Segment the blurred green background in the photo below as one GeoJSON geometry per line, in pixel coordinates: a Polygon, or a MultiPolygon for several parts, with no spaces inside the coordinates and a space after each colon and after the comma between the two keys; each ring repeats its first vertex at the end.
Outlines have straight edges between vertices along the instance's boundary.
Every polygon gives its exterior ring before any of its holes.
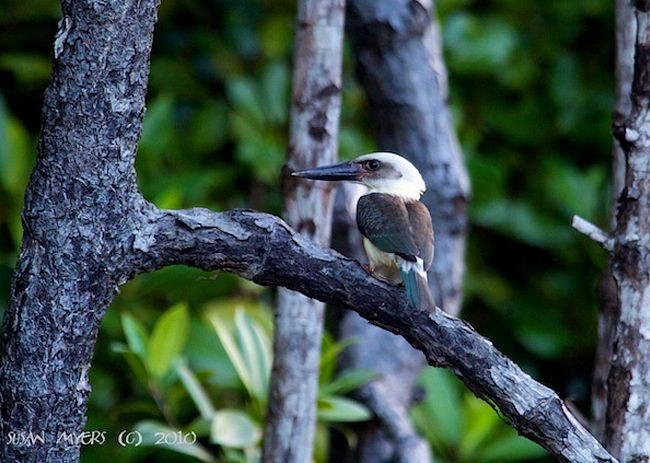
{"type": "MultiPolygon", "coordinates": [[[[609,129],[613,104],[613,4],[609,1],[437,0],[451,87],[451,105],[473,185],[463,316],[535,378],[555,389],[588,417],[591,368],[596,338],[596,287],[607,257],[597,246],[570,229],[570,218],[574,212],[607,229],[608,222],[611,137],[609,129]]],[[[105,431],[109,443],[83,448],[82,461],[254,461],[258,452],[270,358],[272,290],[260,288],[230,275],[173,267],[138,278],[124,287],[103,323],[92,371],[88,429],[105,431]],[[140,429],[146,436],[162,430],[182,429],[162,445],[117,446],[114,438],[123,430],[140,429]]],[[[287,0],[163,0],[154,44],[147,109],[137,163],[140,188],[158,206],[172,208],[202,206],[218,210],[246,206],[279,214],[281,206],[278,181],[285,154],[295,4],[287,0]]],[[[42,95],[50,76],[52,43],[61,10],[55,0],[0,0],[0,312],[7,308],[11,275],[21,242],[20,215],[25,185],[35,158],[42,95]]],[[[413,419],[433,445],[438,461],[459,462],[501,461],[549,461],[537,447],[515,436],[488,406],[477,401],[446,373],[428,369],[421,382],[424,389],[432,392],[413,410],[413,419]]],[[[324,345],[316,460],[327,461],[329,436],[355,446],[353,422],[366,419],[368,410],[344,395],[373,376],[365,371],[335,372],[336,357],[350,340],[336,342],[328,337],[324,345]]],[[[346,48],[340,156],[346,158],[374,149],[363,92],[355,81],[352,53],[346,48]]]]}

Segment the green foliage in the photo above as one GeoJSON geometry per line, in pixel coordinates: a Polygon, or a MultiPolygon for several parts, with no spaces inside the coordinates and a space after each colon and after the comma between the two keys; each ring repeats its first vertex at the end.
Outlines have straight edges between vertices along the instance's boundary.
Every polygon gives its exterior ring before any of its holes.
{"type": "Polygon", "coordinates": [[[419,432],[430,441],[436,460],[443,463],[454,463],[531,461],[546,454],[545,450],[517,433],[503,421],[489,405],[472,395],[449,371],[429,368],[422,373],[421,384],[426,394],[424,400],[412,409],[412,418],[419,432]]]}
{"type": "MultiPolygon", "coordinates": [[[[154,448],[164,448],[205,461],[254,462],[259,460],[272,360],[272,325],[267,308],[251,300],[232,298],[207,303],[202,309],[202,318],[212,331],[211,343],[213,356],[225,355],[236,375],[236,383],[222,384],[208,380],[222,373],[221,364],[213,371],[197,370],[189,356],[184,352],[191,322],[187,304],[181,303],[172,306],[159,317],[150,332],[132,315],[126,313],[120,318],[126,344],[114,344],[114,350],[123,356],[134,376],[147,391],[146,396],[153,402],[148,408],[137,402],[131,405],[133,410],[145,411],[158,419],[145,418],[135,424],[134,429],[142,435],[142,445],[154,448]],[[187,413],[187,399],[194,405],[197,413],[187,413]],[[218,446],[218,453],[211,444],[218,446]]],[[[333,367],[338,355],[350,341],[337,343],[326,336],[319,390],[317,415],[319,423],[318,429],[320,445],[315,456],[316,461],[324,463],[328,450],[329,426],[341,427],[345,423],[368,420],[371,414],[366,407],[341,395],[350,392],[374,378],[374,374],[361,370],[350,370],[335,375],[333,367]]]]}
{"type": "Polygon", "coordinates": [[[262,436],[262,430],[259,424],[255,422],[245,413],[236,409],[222,409],[214,414],[211,430],[211,441],[222,446],[237,449],[244,449],[256,446],[260,443],[262,436]]]}
{"type": "Polygon", "coordinates": [[[272,349],[269,337],[258,324],[253,322],[243,311],[235,309],[234,316],[234,324],[228,322],[224,315],[214,310],[208,316],[229,358],[248,393],[258,407],[261,414],[265,408],[270,378],[272,349]]]}
{"type": "Polygon", "coordinates": [[[188,321],[187,305],[183,304],[179,304],[169,309],[157,320],[148,343],[146,351],[146,364],[150,373],[155,377],[159,378],[165,375],[169,370],[173,363],[180,355],[186,342],[189,319],[188,321]]]}
{"type": "Polygon", "coordinates": [[[481,332],[489,336],[498,347],[527,367],[535,376],[587,408],[593,347],[596,337],[596,287],[607,257],[602,251],[570,228],[571,216],[576,213],[607,229],[610,201],[609,187],[611,142],[610,125],[613,102],[613,71],[602,63],[613,60],[612,3],[604,0],[585,2],[535,2],[459,0],[437,1],[450,77],[451,100],[473,187],[470,215],[471,226],[467,256],[468,271],[465,292],[464,316],[481,332]]]}

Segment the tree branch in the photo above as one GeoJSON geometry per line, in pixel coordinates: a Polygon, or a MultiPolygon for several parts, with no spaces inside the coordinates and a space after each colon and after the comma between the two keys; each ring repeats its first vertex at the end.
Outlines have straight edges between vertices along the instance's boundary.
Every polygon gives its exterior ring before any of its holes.
{"type": "Polygon", "coordinates": [[[553,391],[535,381],[495,348],[490,341],[479,335],[466,323],[439,310],[432,314],[411,309],[400,288],[390,286],[373,278],[359,264],[330,250],[321,248],[293,231],[281,220],[271,215],[241,210],[213,214],[203,208],[181,211],[158,211],[143,217],[142,223],[148,224],[137,241],[131,263],[136,271],[149,271],[170,264],[186,264],[209,270],[219,269],[232,272],[262,285],[283,286],[330,304],[355,310],[370,322],[402,336],[413,346],[423,352],[431,365],[449,368],[477,395],[497,408],[521,434],[537,442],[562,462],[612,462],[616,461],[579,423],[553,391]]]}
{"type": "Polygon", "coordinates": [[[606,250],[611,253],[614,248],[614,241],[612,237],[599,227],[577,215],[574,215],[572,219],[572,226],[574,229],[590,238],[602,246],[606,250]]]}
{"type": "MultiPolygon", "coordinates": [[[[615,327],[620,311],[616,285],[612,276],[610,259],[610,264],[599,283],[598,294],[600,309],[598,320],[598,342],[594,362],[591,398],[592,420],[591,430],[597,438],[604,441],[605,435],[607,400],[607,379],[609,375],[612,357],[615,327]]],[[[616,99],[613,118],[615,127],[623,123],[630,114],[631,104],[631,92],[634,63],[634,46],[636,34],[636,24],[632,2],[625,0],[615,0],[616,45],[615,62],[616,86],[616,99]]],[[[622,143],[615,137],[613,141],[612,158],[612,178],[610,218],[610,230],[615,230],[618,200],[625,185],[626,159],[623,149],[627,142],[622,143]]]]}

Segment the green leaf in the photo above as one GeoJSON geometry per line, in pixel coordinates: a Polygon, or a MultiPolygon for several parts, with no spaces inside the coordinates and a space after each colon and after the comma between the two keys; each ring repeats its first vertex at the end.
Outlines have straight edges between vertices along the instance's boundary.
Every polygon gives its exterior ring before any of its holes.
{"type": "Polygon", "coordinates": [[[206,419],[212,419],[215,412],[215,409],[208,395],[194,374],[190,369],[185,361],[183,360],[177,364],[176,370],[182,382],[198,409],[202,417],[206,419]]]}
{"type": "Polygon", "coordinates": [[[216,463],[217,459],[212,455],[202,446],[196,442],[192,432],[184,432],[173,429],[159,422],[146,420],[140,422],[136,425],[134,430],[138,432],[142,438],[142,445],[147,446],[164,447],[178,453],[194,457],[206,463],[216,463]]]}
{"type": "Polygon", "coordinates": [[[458,446],[461,438],[463,423],[461,411],[462,407],[462,402],[459,390],[459,382],[450,372],[435,368],[428,368],[423,371],[419,382],[424,388],[426,394],[424,400],[412,410],[412,416],[417,428],[432,444],[436,448],[446,448],[458,446]]]}
{"type": "Polygon", "coordinates": [[[321,423],[317,423],[314,436],[313,451],[314,463],[325,463],[329,462],[330,438],[330,433],[329,428],[321,423]]]}
{"type": "Polygon", "coordinates": [[[547,451],[535,443],[522,436],[518,436],[514,430],[508,429],[508,433],[500,438],[495,439],[486,445],[477,457],[475,461],[481,461],[487,463],[495,462],[494,463],[511,461],[516,462],[538,458],[547,455],[547,451]]]}
{"type": "Polygon", "coordinates": [[[129,349],[135,354],[144,359],[147,357],[147,352],[148,336],[145,329],[140,322],[131,315],[127,313],[123,313],[121,317],[122,326],[127,342],[129,349]]]}
{"type": "Polygon", "coordinates": [[[338,341],[334,341],[331,335],[326,332],[323,336],[319,378],[322,384],[330,382],[334,375],[336,367],[336,361],[341,352],[346,348],[359,342],[353,338],[349,338],[338,341]]]}
{"type": "Polygon", "coordinates": [[[485,402],[471,395],[466,395],[463,410],[465,413],[465,427],[459,447],[459,454],[466,460],[476,459],[476,449],[483,445],[487,440],[502,423],[495,411],[485,402]]]}
{"type": "MultiPolygon", "coordinates": [[[[22,124],[10,114],[1,94],[0,96],[0,185],[3,186],[18,199],[22,197],[28,178],[31,165],[31,145],[28,132],[22,124]]],[[[21,201],[16,205],[20,207],[21,201]]]]}
{"type": "Polygon", "coordinates": [[[473,221],[480,225],[494,229],[534,246],[549,248],[564,246],[568,245],[575,238],[569,226],[558,221],[554,218],[535,208],[529,203],[521,201],[512,201],[504,199],[487,201],[476,204],[472,210],[473,221]]]}
{"type": "Polygon", "coordinates": [[[462,10],[450,16],[444,29],[445,43],[451,43],[455,45],[449,48],[449,61],[454,68],[473,75],[477,75],[499,71],[508,65],[518,45],[518,32],[513,25],[497,16],[490,16],[478,18],[462,10]]]}
{"type": "Polygon", "coordinates": [[[198,417],[186,426],[184,428],[186,432],[194,432],[199,437],[208,437],[211,431],[212,421],[213,416],[211,416],[209,420],[202,417],[198,417]]]}
{"type": "Polygon", "coordinates": [[[241,340],[242,350],[249,368],[250,374],[261,396],[267,396],[272,360],[272,354],[270,340],[265,335],[258,325],[240,309],[235,312],[235,323],[240,340],[241,340]]]}
{"type": "Polygon", "coordinates": [[[149,382],[149,377],[144,363],[144,359],[133,352],[126,346],[120,343],[113,343],[111,347],[112,350],[121,354],[125,359],[127,363],[135,375],[137,380],[143,385],[147,385],[149,382]]]}
{"type": "Polygon", "coordinates": [[[226,139],[226,135],[228,131],[227,124],[227,109],[225,105],[222,101],[218,100],[210,102],[201,108],[192,120],[189,130],[188,142],[192,144],[193,151],[200,153],[213,151],[221,147],[226,139]]]}
{"type": "Polygon", "coordinates": [[[355,422],[368,420],[371,416],[370,410],[365,406],[360,403],[344,397],[338,396],[323,396],[318,398],[318,404],[317,415],[319,420],[330,422],[355,422]]]}
{"type": "Polygon", "coordinates": [[[236,409],[223,409],[216,412],[212,421],[211,442],[228,447],[241,449],[257,445],[261,441],[262,433],[260,426],[250,418],[248,414],[236,409]]]}
{"type": "Polygon", "coordinates": [[[23,52],[19,53],[5,53],[0,56],[0,68],[14,73],[17,79],[24,82],[40,84],[47,81],[50,76],[52,67],[51,60],[44,56],[40,56],[36,54],[29,54],[23,52]]]}
{"type": "Polygon", "coordinates": [[[260,32],[261,45],[265,53],[271,57],[279,57],[286,53],[293,40],[293,19],[287,15],[272,15],[262,26],[260,32]]]}
{"type": "Polygon", "coordinates": [[[575,213],[590,220],[602,213],[606,180],[605,170],[600,166],[595,166],[587,170],[580,170],[565,161],[551,157],[543,162],[541,168],[543,183],[541,187],[551,203],[568,219],[575,213]]]}
{"type": "Polygon", "coordinates": [[[375,371],[368,369],[355,369],[341,372],[332,382],[319,386],[319,395],[341,394],[349,392],[358,388],[363,385],[368,383],[380,376],[375,371]]]}
{"type": "Polygon", "coordinates": [[[272,351],[270,341],[260,326],[240,309],[236,309],[234,316],[234,326],[218,313],[213,311],[209,314],[209,318],[218,335],[219,339],[232,363],[240,379],[251,396],[262,406],[266,403],[270,373],[272,351]]]}
{"type": "Polygon", "coordinates": [[[233,367],[231,362],[212,326],[202,320],[192,319],[190,325],[189,340],[184,351],[184,356],[188,359],[188,363],[192,365],[194,371],[199,372],[207,377],[204,379],[210,384],[220,388],[236,388],[239,383],[237,373],[233,367]]]}
{"type": "Polygon", "coordinates": [[[154,327],[149,341],[148,348],[147,366],[150,372],[155,376],[160,378],[168,371],[172,364],[178,357],[181,353],[185,344],[186,340],[189,322],[189,318],[187,306],[183,303],[179,303],[167,310],[159,319],[154,327]]]}
{"type": "Polygon", "coordinates": [[[289,104],[289,90],[290,74],[287,66],[279,63],[273,63],[264,70],[262,77],[262,87],[264,99],[264,103],[267,117],[271,123],[276,125],[283,124],[287,120],[289,104]]]}
{"type": "Polygon", "coordinates": [[[228,82],[227,89],[229,100],[238,111],[240,113],[257,127],[262,127],[266,121],[266,117],[262,109],[255,84],[250,78],[237,78],[228,82]]]}
{"type": "Polygon", "coordinates": [[[139,146],[144,154],[150,153],[156,155],[157,160],[171,145],[175,133],[174,126],[174,109],[175,103],[172,97],[167,95],[161,95],[151,102],[145,114],[142,127],[142,134],[140,139],[139,146]]]}
{"type": "Polygon", "coordinates": [[[574,345],[571,335],[567,327],[555,325],[551,327],[547,320],[538,324],[539,319],[531,319],[523,322],[515,327],[517,338],[525,348],[542,358],[556,358],[572,349],[574,345]]]}

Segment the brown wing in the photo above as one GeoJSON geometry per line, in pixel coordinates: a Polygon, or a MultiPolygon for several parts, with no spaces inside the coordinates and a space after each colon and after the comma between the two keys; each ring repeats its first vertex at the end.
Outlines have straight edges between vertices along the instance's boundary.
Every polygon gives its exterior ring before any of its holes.
{"type": "Polygon", "coordinates": [[[405,202],[401,197],[380,193],[373,193],[360,197],[357,207],[357,222],[360,232],[382,251],[396,254],[408,261],[415,261],[418,256],[422,259],[426,270],[430,266],[433,255],[433,239],[430,214],[425,206],[419,202],[405,202]]]}
{"type": "Polygon", "coordinates": [[[419,255],[423,260],[425,270],[428,270],[432,262],[434,254],[434,235],[430,213],[426,206],[421,201],[405,202],[413,238],[419,251],[419,255]]]}

